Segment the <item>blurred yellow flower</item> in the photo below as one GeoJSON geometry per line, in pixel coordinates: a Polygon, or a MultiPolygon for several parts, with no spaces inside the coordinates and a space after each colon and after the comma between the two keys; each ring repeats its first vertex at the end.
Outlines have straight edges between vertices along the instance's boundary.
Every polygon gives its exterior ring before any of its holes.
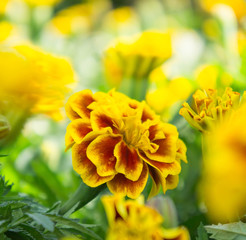
{"type": "Polygon", "coordinates": [[[75,75],[69,62],[63,58],[54,56],[35,47],[27,45],[19,45],[12,48],[1,49],[0,54],[0,66],[1,64],[0,79],[5,80],[0,82],[0,101],[9,101],[12,107],[15,106],[28,112],[33,113],[43,113],[48,115],[55,119],[61,118],[60,109],[63,107],[65,95],[72,89],[69,85],[75,82],[75,75]]]}
{"type": "Polygon", "coordinates": [[[23,1],[29,5],[33,7],[42,6],[52,6],[62,1],[60,0],[21,0],[23,1]]]}
{"type": "Polygon", "coordinates": [[[204,201],[208,211],[208,215],[212,221],[222,223],[236,221],[246,213],[246,187],[246,130],[245,126],[246,120],[246,105],[245,104],[233,113],[231,117],[226,120],[205,138],[205,147],[206,151],[204,153],[205,156],[202,182],[200,188],[201,199],[204,201]]]}
{"type": "MultiPolygon", "coordinates": [[[[240,93],[232,91],[232,89],[228,87],[225,91],[222,96],[218,95],[217,90],[210,89],[206,90],[197,90],[193,96],[194,106],[190,107],[188,103],[185,102],[182,109],[180,109],[180,113],[188,122],[192,126],[202,132],[209,132],[224,120],[228,116],[230,116],[232,112],[240,106],[240,93]]],[[[244,94],[241,103],[245,100],[246,94],[244,94]]]]}
{"type": "Polygon", "coordinates": [[[231,85],[233,81],[233,77],[228,73],[223,71],[220,66],[214,65],[208,64],[210,65],[204,65],[199,67],[196,71],[196,81],[199,87],[199,88],[207,90],[210,89],[223,89],[227,86],[229,86],[231,85]]]}
{"type": "Polygon", "coordinates": [[[6,21],[0,21],[0,43],[5,41],[9,39],[10,37],[14,35],[15,29],[14,25],[6,21]]]}
{"type": "Polygon", "coordinates": [[[83,33],[92,30],[97,21],[101,16],[110,6],[109,2],[105,0],[94,0],[86,3],[78,4],[76,4],[61,11],[52,19],[51,24],[58,32],[64,35],[82,34],[83,33]]]}
{"type": "Polygon", "coordinates": [[[140,240],[144,239],[149,240],[176,240],[174,239],[190,240],[188,231],[184,228],[180,227],[169,229],[164,229],[161,225],[163,221],[162,216],[155,210],[151,208],[144,205],[144,201],[143,196],[139,197],[136,201],[130,200],[125,200],[119,196],[104,196],[102,199],[108,219],[109,227],[106,239],[109,240],[114,240],[118,239],[127,240],[140,240]]]}
{"type": "Polygon", "coordinates": [[[5,13],[6,8],[9,1],[10,0],[1,0],[0,3],[0,15],[5,13]]]}
{"type": "Polygon", "coordinates": [[[226,5],[231,8],[234,12],[237,18],[239,19],[243,18],[246,14],[246,2],[243,0],[207,0],[201,0],[201,3],[204,9],[210,12],[211,12],[216,5],[222,4],[226,5]]]}
{"type": "Polygon", "coordinates": [[[154,31],[147,31],[133,37],[118,38],[105,52],[104,57],[104,63],[106,75],[110,83],[114,86],[119,86],[123,79],[129,79],[134,78],[137,80],[143,78],[147,78],[151,71],[162,64],[166,60],[171,57],[172,52],[171,45],[171,39],[170,34],[154,31]]]}
{"type": "Polygon", "coordinates": [[[72,158],[74,170],[79,174],[85,183],[91,187],[96,187],[106,182],[110,192],[125,195],[131,198],[137,198],[143,190],[146,184],[149,172],[153,180],[152,188],[150,196],[157,194],[161,185],[164,192],[168,189],[172,189],[176,187],[178,183],[178,175],[181,171],[180,160],[186,161],[186,148],[184,144],[178,137],[178,133],[176,127],[170,124],[161,122],[158,116],[147,106],[145,102],[139,102],[129,98],[123,94],[111,90],[108,94],[100,92],[94,94],[89,90],[85,90],[75,94],[70,97],[66,106],[67,115],[73,121],[67,126],[66,141],[66,145],[69,149],[72,145],[72,158]]]}
{"type": "Polygon", "coordinates": [[[139,20],[137,15],[133,8],[124,6],[126,7],[120,7],[112,10],[106,15],[104,19],[103,26],[108,30],[115,31],[121,33],[127,33],[132,32],[137,30],[139,26],[139,20]]]}
{"type": "Polygon", "coordinates": [[[156,112],[160,114],[164,114],[167,118],[170,114],[170,109],[174,104],[187,99],[191,93],[193,88],[189,80],[183,77],[178,77],[168,81],[166,80],[160,87],[153,91],[148,92],[146,99],[147,102],[155,111],[156,112]]]}

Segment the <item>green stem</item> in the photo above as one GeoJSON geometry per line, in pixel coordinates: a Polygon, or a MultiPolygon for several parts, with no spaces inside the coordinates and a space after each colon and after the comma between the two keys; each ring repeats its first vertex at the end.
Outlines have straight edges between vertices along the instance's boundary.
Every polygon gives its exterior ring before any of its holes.
{"type": "Polygon", "coordinates": [[[106,188],[106,184],[93,188],[92,188],[81,182],[80,186],[78,188],[74,194],[70,197],[67,202],[64,203],[64,204],[59,211],[60,216],[65,214],[77,204],[79,205],[72,211],[74,212],[78,210],[84,206],[92,200],[101,192],[106,188]]]}
{"type": "Polygon", "coordinates": [[[132,88],[132,92],[131,90],[133,96],[132,97],[137,100],[140,101],[145,100],[147,91],[148,89],[148,79],[146,78],[140,78],[142,79],[138,79],[133,82],[131,88],[132,88]]]}

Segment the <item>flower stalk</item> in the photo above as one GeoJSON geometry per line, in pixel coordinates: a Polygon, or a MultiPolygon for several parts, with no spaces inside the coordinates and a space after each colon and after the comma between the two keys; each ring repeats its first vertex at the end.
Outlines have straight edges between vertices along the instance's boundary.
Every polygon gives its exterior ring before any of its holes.
{"type": "Polygon", "coordinates": [[[78,210],[84,206],[95,198],[106,188],[106,184],[104,184],[94,188],[92,188],[81,182],[80,186],[78,188],[74,194],[69,198],[67,202],[64,203],[59,211],[60,216],[61,215],[64,215],[77,204],[77,207],[72,211],[74,212],[78,210]]]}

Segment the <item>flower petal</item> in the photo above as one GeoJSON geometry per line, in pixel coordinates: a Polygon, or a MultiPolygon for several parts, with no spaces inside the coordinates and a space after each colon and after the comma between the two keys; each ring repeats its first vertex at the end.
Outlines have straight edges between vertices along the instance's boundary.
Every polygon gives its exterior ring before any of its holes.
{"type": "Polygon", "coordinates": [[[80,144],[75,144],[72,149],[72,162],[74,170],[80,175],[84,183],[91,187],[96,187],[102,184],[111,180],[114,176],[114,175],[104,177],[99,175],[98,175],[96,167],[87,157],[86,154],[86,150],[90,142],[83,142],[80,144]]]}
{"type": "Polygon", "coordinates": [[[105,134],[99,136],[89,144],[86,153],[88,157],[91,161],[97,168],[97,171],[100,176],[109,176],[117,173],[115,169],[116,159],[114,155],[114,149],[116,144],[120,141],[121,141],[121,137],[119,136],[114,136],[109,134],[105,134]]]}
{"type": "Polygon", "coordinates": [[[143,167],[143,162],[141,158],[139,157],[137,152],[134,148],[130,148],[122,141],[116,145],[114,150],[114,154],[116,158],[116,163],[115,168],[118,173],[120,173],[124,174],[126,178],[133,181],[137,181],[139,178],[141,174],[143,167]]]}
{"type": "Polygon", "coordinates": [[[163,189],[164,192],[166,188],[166,182],[165,178],[159,171],[154,168],[150,166],[149,168],[149,172],[152,179],[152,187],[148,197],[149,198],[156,196],[159,192],[160,188],[161,185],[163,189]]]}
{"type": "Polygon", "coordinates": [[[159,146],[159,147],[155,153],[151,153],[150,151],[145,151],[146,156],[150,159],[156,161],[164,162],[169,163],[174,161],[176,157],[176,153],[177,149],[176,147],[178,138],[178,133],[176,127],[170,124],[163,124],[162,131],[164,132],[165,136],[165,138],[163,139],[158,139],[153,141],[153,143],[154,143],[159,146]]]}
{"type": "Polygon", "coordinates": [[[181,169],[181,165],[180,165],[179,161],[175,160],[172,162],[168,163],[156,161],[154,161],[150,159],[142,152],[138,152],[139,155],[146,163],[160,171],[163,176],[165,177],[169,174],[175,175],[180,173],[181,169]]]}
{"type": "Polygon", "coordinates": [[[178,139],[177,144],[177,148],[176,159],[179,160],[183,160],[186,164],[187,162],[187,158],[186,154],[187,150],[186,146],[182,140],[178,139]]]}
{"type": "Polygon", "coordinates": [[[166,187],[167,191],[169,189],[175,189],[177,186],[179,182],[179,175],[168,175],[166,178],[166,187]]]}
{"type": "Polygon", "coordinates": [[[148,168],[146,164],[144,162],[142,172],[138,180],[136,181],[132,181],[126,178],[125,177],[123,174],[117,174],[112,180],[107,183],[107,185],[110,191],[114,194],[126,195],[131,198],[136,199],[144,189],[146,185],[148,177],[148,168]]]}
{"type": "Polygon", "coordinates": [[[94,101],[92,93],[90,90],[84,90],[77,93],[76,93],[69,98],[67,103],[65,107],[66,111],[68,117],[72,120],[80,118],[89,119],[91,110],[90,111],[87,107],[94,101]]]}
{"type": "Polygon", "coordinates": [[[66,150],[71,147],[71,146],[74,142],[78,144],[82,142],[83,138],[92,130],[91,126],[89,122],[80,118],[74,120],[68,125],[65,137],[66,150]]]}
{"type": "Polygon", "coordinates": [[[113,117],[106,114],[104,108],[102,108],[104,111],[93,110],[91,113],[91,124],[94,131],[101,130],[105,128],[106,128],[110,127],[114,133],[118,133],[118,127],[119,121],[118,119],[114,119],[113,117]]]}

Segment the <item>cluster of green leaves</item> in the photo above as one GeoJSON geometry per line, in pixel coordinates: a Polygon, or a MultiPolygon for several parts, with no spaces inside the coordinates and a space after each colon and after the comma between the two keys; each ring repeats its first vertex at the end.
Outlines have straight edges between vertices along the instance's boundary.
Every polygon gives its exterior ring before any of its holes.
{"type": "Polygon", "coordinates": [[[15,240],[19,239],[26,240],[51,240],[60,239],[64,236],[70,235],[75,235],[84,239],[89,239],[102,240],[91,228],[99,227],[97,225],[81,224],[78,219],[72,219],[68,217],[72,213],[73,209],[64,215],[59,215],[59,212],[61,205],[58,201],[54,206],[49,209],[32,200],[32,199],[27,196],[15,193],[11,191],[12,185],[8,184],[4,177],[0,174],[0,240],[15,240]]]}

